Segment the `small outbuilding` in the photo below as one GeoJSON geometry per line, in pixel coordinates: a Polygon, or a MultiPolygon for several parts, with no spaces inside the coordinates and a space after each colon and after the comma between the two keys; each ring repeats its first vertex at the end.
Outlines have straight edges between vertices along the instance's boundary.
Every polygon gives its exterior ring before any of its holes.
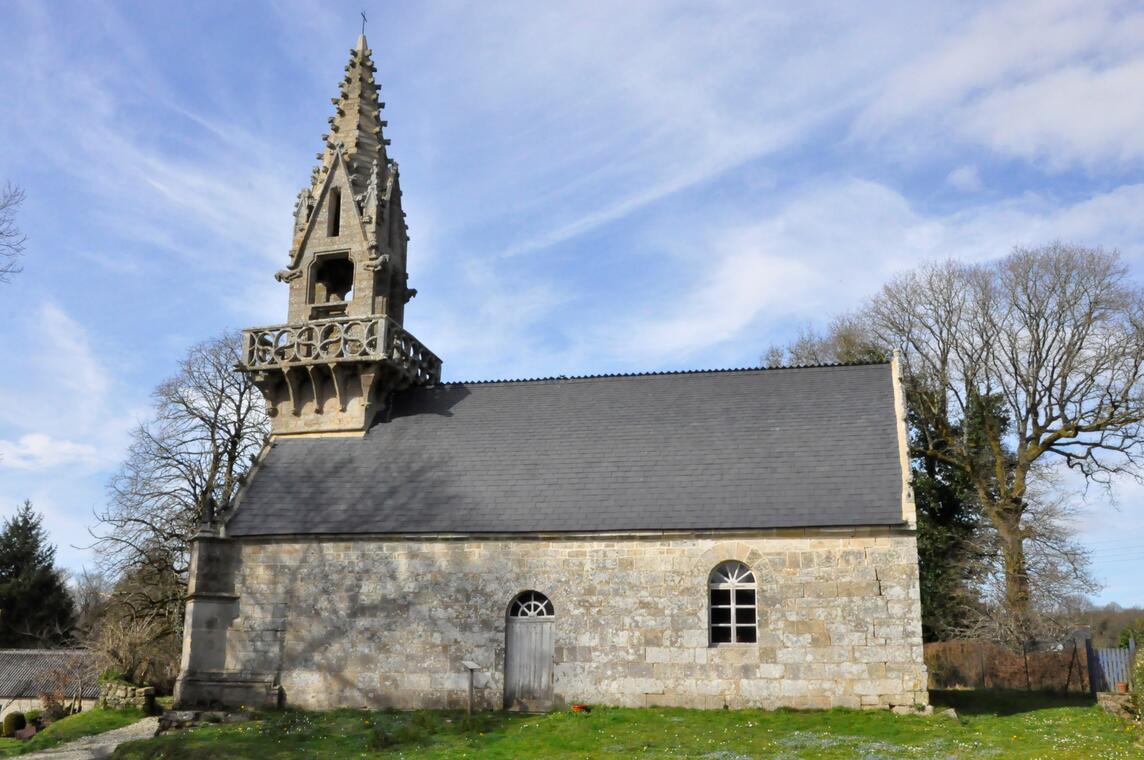
{"type": "Polygon", "coordinates": [[[9,649],[0,651],[0,718],[12,711],[24,712],[42,707],[41,695],[53,694],[65,704],[75,704],[83,710],[93,706],[99,697],[98,668],[94,654],[87,650],[9,649]]]}

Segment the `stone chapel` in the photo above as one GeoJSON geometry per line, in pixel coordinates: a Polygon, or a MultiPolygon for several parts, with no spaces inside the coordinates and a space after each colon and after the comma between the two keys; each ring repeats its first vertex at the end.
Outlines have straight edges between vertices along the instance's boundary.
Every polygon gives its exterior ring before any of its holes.
{"type": "Polygon", "coordinates": [[[318,164],[295,206],[290,262],[275,276],[289,288],[288,323],[245,331],[244,367],[264,394],[274,430],[233,508],[194,537],[182,663],[176,689],[177,705],[422,708],[464,706],[473,669],[477,707],[544,710],[575,702],[630,706],[915,708],[928,702],[921,633],[915,511],[909,480],[903,398],[897,363],[569,377],[513,381],[443,382],[440,359],[404,329],[403,318],[409,299],[406,228],[397,163],[390,158],[372,56],[363,34],[350,54],[318,164]]]}

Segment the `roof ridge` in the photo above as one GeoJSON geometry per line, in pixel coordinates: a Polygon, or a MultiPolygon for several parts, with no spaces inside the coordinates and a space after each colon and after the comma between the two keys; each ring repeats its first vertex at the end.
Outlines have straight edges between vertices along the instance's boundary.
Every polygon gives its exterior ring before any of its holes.
{"type": "Polygon", "coordinates": [[[599,379],[707,374],[731,374],[751,372],[766,372],[788,370],[836,368],[889,365],[890,361],[868,361],[866,362],[846,362],[815,364],[784,365],[773,367],[749,367],[693,369],[570,375],[546,376],[541,377],[443,381],[438,385],[481,385],[523,383],[536,383],[569,380],[599,379]]]}

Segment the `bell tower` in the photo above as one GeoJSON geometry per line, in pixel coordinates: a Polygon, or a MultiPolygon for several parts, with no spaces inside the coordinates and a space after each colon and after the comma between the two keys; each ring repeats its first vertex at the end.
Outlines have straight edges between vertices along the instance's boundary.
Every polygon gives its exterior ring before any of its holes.
{"type": "Polygon", "coordinates": [[[402,207],[397,163],[388,157],[382,112],[370,49],[363,33],[351,53],[338,96],[332,100],[335,110],[308,187],[301,189],[294,210],[293,240],[288,265],[275,276],[289,287],[288,324],[244,331],[244,371],[250,373],[267,400],[274,435],[365,432],[392,392],[411,385],[431,385],[439,382],[441,361],[403,328],[404,308],[417,292],[408,286],[407,261],[408,234],[402,207]]]}

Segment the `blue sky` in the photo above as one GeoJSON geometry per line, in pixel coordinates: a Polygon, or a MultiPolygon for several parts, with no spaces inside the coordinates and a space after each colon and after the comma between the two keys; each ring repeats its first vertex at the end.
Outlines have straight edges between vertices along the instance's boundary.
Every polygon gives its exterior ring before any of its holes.
{"type": "MultiPolygon", "coordinates": [[[[895,272],[948,256],[980,261],[1055,239],[1117,248],[1144,279],[1144,6],[1126,2],[879,3],[431,2],[364,4],[409,216],[411,284],[420,292],[407,311],[407,327],[445,359],[445,376],[453,380],[754,365],[768,346],[859,303],[895,272]]],[[[190,344],[229,329],[284,320],[286,287],[273,279],[289,250],[293,199],[307,181],[360,20],[359,4],[275,3],[7,2],[0,13],[0,175],[28,192],[19,221],[29,237],[24,273],[0,291],[0,517],[28,497],[43,511],[63,564],[75,570],[90,560],[86,528],[152,390],[190,344]]],[[[1081,528],[1105,587],[1098,600],[1144,605],[1144,487],[1126,481],[1111,497],[1091,490],[1081,503],[1081,528]]]]}

